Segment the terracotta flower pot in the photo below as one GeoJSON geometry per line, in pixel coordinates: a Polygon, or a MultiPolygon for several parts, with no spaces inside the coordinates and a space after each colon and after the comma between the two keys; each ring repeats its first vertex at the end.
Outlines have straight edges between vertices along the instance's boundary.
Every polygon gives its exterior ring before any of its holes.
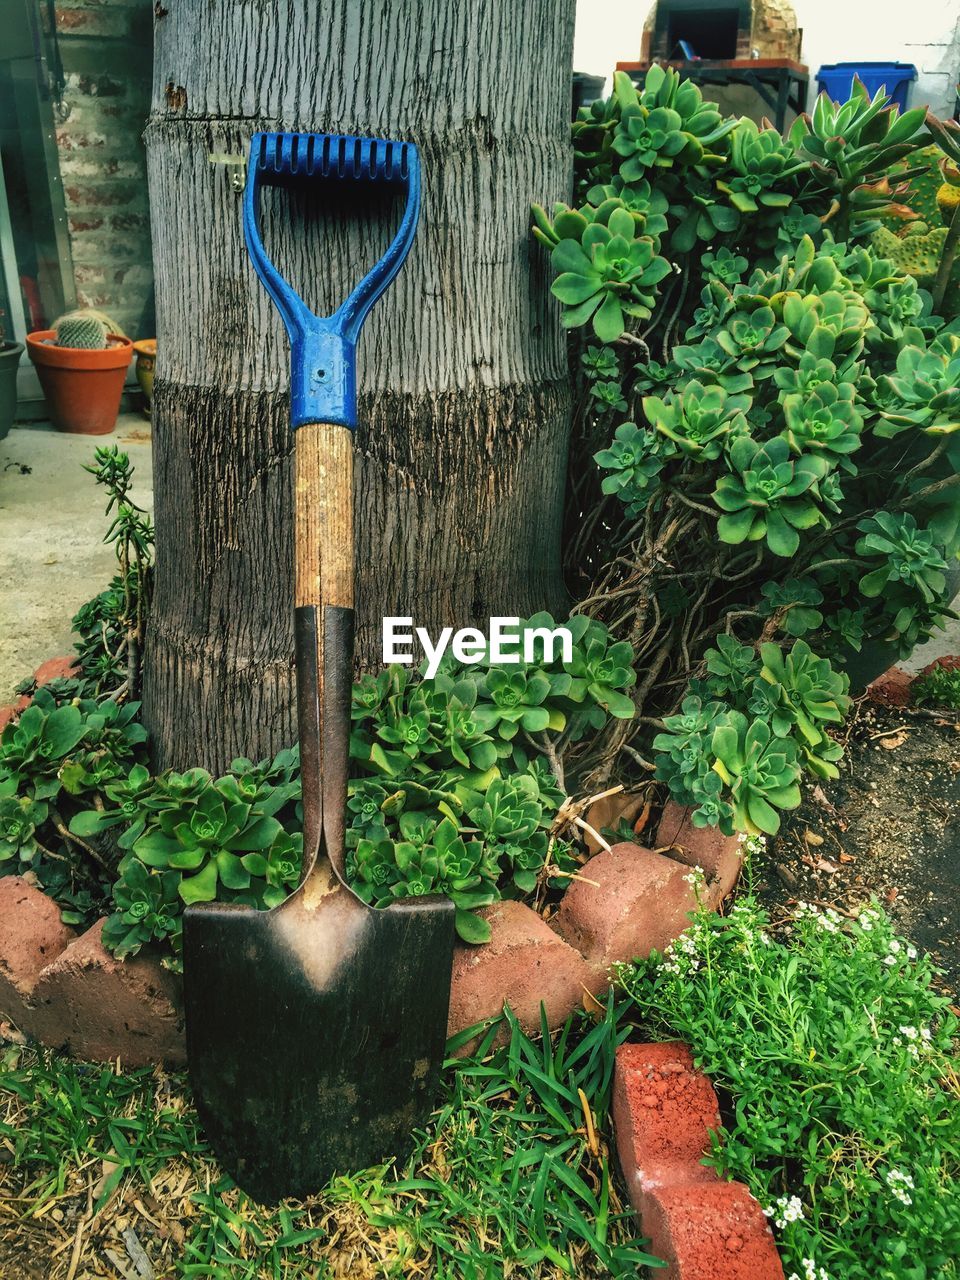
{"type": "Polygon", "coordinates": [[[149,418],[152,412],[152,402],[157,343],[155,338],[138,340],[132,344],[136,357],[135,372],[145,401],[144,414],[149,418]]]}
{"type": "Polygon", "coordinates": [[[21,344],[10,342],[0,342],[0,440],[5,438],[13,422],[17,401],[17,371],[23,348],[21,344]]]}
{"type": "Polygon", "coordinates": [[[57,429],[67,432],[99,435],[111,432],[115,426],[125,377],[134,350],[130,339],[111,334],[106,348],[101,350],[61,347],[54,344],[54,330],[42,330],[26,335],[28,354],[36,367],[52,422],[57,429]]]}

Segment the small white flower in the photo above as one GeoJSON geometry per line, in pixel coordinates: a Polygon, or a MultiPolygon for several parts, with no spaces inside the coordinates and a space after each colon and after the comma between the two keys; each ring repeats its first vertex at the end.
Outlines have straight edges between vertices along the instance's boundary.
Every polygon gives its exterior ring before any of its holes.
{"type": "Polygon", "coordinates": [[[912,961],[917,959],[917,950],[914,946],[908,945],[906,949],[906,955],[908,960],[912,961]]]}
{"type": "Polygon", "coordinates": [[[893,1196],[901,1203],[907,1206],[912,1205],[912,1198],[908,1193],[914,1189],[914,1182],[911,1175],[898,1169],[889,1169],[885,1175],[885,1180],[893,1196]]]}
{"type": "Polygon", "coordinates": [[[896,957],[888,954],[888,955],[884,957],[883,962],[886,966],[893,966],[896,962],[896,957]]]}

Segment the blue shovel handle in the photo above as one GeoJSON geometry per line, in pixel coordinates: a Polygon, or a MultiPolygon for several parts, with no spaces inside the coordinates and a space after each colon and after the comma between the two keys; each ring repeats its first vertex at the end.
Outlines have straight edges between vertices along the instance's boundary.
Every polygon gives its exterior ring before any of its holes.
{"type": "Polygon", "coordinates": [[[249,255],[259,277],[284,320],[291,344],[291,425],[295,429],[307,423],[324,422],[356,428],[356,344],[367,313],[395,277],[409,252],[418,222],[420,197],[420,166],[417,148],[412,143],[339,135],[269,132],[252,135],[243,210],[244,235],[249,255]],[[332,316],[319,317],[312,313],[294,288],[281,276],[265,251],[258,226],[258,198],[260,185],[291,186],[306,182],[386,184],[406,190],[406,205],[399,228],[389,248],[332,316]]]}

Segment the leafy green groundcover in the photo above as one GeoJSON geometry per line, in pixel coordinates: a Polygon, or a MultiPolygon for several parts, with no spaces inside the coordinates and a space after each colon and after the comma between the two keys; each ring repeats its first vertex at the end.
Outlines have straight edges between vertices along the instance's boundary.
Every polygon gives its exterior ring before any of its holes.
{"type": "Polygon", "coordinates": [[[881,909],[866,906],[854,920],[804,904],[775,939],[768,918],[752,897],[746,895],[725,918],[703,912],[665,957],[621,970],[623,985],[636,1003],[636,1014],[659,1036],[676,1036],[691,1044],[697,1064],[709,1074],[722,1098],[725,1132],[713,1145],[711,1160],[722,1174],[745,1181],[770,1216],[787,1276],[800,1280],[942,1280],[960,1275],[960,1087],[953,1052],[958,1024],[946,998],[933,993],[931,962],[895,933],[881,909]]]}
{"type": "Polygon", "coordinates": [[[7,1115],[0,1122],[0,1139],[13,1161],[0,1167],[18,1221],[5,1237],[0,1229],[0,1272],[21,1250],[38,1260],[77,1230],[78,1215],[86,1213],[88,1177],[91,1183],[90,1220],[80,1240],[84,1262],[111,1247],[123,1257],[122,1226],[132,1221],[160,1276],[227,1280],[426,1275],[442,1280],[499,1280],[503,1277],[633,1277],[649,1258],[640,1247],[632,1214],[624,1211],[610,1175],[610,1153],[604,1140],[615,1045],[629,1033],[610,1004],[601,1020],[570,1023],[557,1037],[533,1044],[510,1016],[508,1044],[491,1051],[492,1027],[473,1056],[448,1064],[441,1102],[429,1128],[412,1135],[413,1154],[405,1168],[380,1167],[336,1179],[318,1197],[268,1210],[252,1203],[214,1166],[181,1080],[143,1070],[124,1075],[15,1048],[6,1050],[0,1084],[7,1115]],[[62,1226],[49,1225],[55,1208],[62,1226]],[[138,1201],[154,1222],[138,1212],[138,1201]]]}
{"type": "MultiPolygon", "coordinates": [[[[538,631],[557,627],[550,615],[538,613],[520,627],[535,638],[532,661],[510,665],[448,663],[434,679],[419,678],[398,665],[354,685],[347,874],[360,896],[379,907],[403,897],[442,892],[455,902],[460,937],[479,944],[489,938],[489,925],[473,912],[500,899],[564,887],[576,865],[570,841],[558,837],[557,816],[565,797],[557,752],[561,744],[603,727],[610,717],[629,718],[634,707],[625,692],[636,680],[629,643],[612,641],[605,626],[580,615],[564,624],[572,638],[569,654],[546,652],[538,631]]],[[[219,779],[200,768],[153,775],[146,766],[145,731],[137,718],[140,704],[88,697],[89,676],[84,668],[77,677],[36,691],[32,705],[0,734],[0,874],[28,871],[80,924],[111,898],[104,942],[123,958],[149,942],[160,943],[171,965],[179,964],[182,909],[187,904],[227,899],[263,909],[280,903],[298,882],[302,853],[299,758],[296,747],[258,764],[238,758],[219,779]]]]}

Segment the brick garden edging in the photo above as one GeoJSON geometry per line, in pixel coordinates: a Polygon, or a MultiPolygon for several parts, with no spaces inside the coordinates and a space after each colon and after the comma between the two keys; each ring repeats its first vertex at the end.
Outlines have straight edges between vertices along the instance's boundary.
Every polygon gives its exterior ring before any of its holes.
{"type": "MultiPolygon", "coordinates": [[[[684,877],[692,865],[701,865],[706,873],[705,902],[715,907],[736,880],[740,864],[738,841],[691,827],[684,812],[668,803],[660,825],[660,836],[670,852],[658,852],[622,842],[588,860],[567,892],[554,919],[549,923],[526,904],[506,900],[484,910],[492,928],[491,942],[479,947],[459,943],[455,949],[448,1032],[452,1035],[480,1021],[496,1018],[508,1002],[523,1027],[532,1034],[540,1030],[540,1006],[543,1002],[551,1028],[561,1025],[586,997],[599,995],[607,986],[606,967],[665,948],[684,928],[695,902],[692,885],[684,877]]],[[[101,945],[102,920],[80,936],[60,923],[59,907],[20,876],[0,877],[0,1015],[44,1044],[92,1060],[120,1059],[130,1067],[160,1061],[179,1066],[185,1058],[178,982],[149,951],[120,963],[101,945]]]]}
{"type": "Polygon", "coordinates": [[[649,1251],[667,1263],[666,1270],[653,1272],[665,1280],[783,1280],[783,1270],[766,1216],[744,1184],[721,1179],[714,1169],[701,1163],[710,1146],[709,1134],[721,1126],[717,1098],[709,1079],[694,1068],[690,1047],[678,1042],[650,1044],[625,1043],[617,1050],[613,1087],[612,1116],[619,1159],[631,1201],[640,1218],[643,1235],[650,1241],[649,1251]]]}
{"type": "MultiPolygon", "coordinates": [[[[455,946],[448,1033],[452,1035],[476,1023],[498,1017],[507,1002],[526,1031],[536,1034],[541,1028],[541,1001],[551,1029],[561,1025],[582,1002],[607,990],[609,965],[665,949],[684,929],[696,901],[688,871],[698,865],[706,876],[700,899],[710,908],[716,908],[736,883],[741,863],[738,840],[692,826],[687,811],[668,801],[651,849],[622,842],[589,858],[567,890],[554,917],[548,921],[524,903],[504,900],[483,911],[493,930],[489,944],[455,946]]],[[[60,923],[59,907],[22,877],[0,877],[0,1016],[46,1045],[92,1060],[120,1059],[131,1067],[159,1061],[179,1066],[185,1058],[179,981],[147,950],[121,963],[101,945],[102,920],[80,936],[60,923]]],[[[72,672],[73,658],[50,659],[34,673],[38,685],[72,672]]],[[[30,701],[26,697],[10,708],[0,708],[0,728],[30,701]]]]}

